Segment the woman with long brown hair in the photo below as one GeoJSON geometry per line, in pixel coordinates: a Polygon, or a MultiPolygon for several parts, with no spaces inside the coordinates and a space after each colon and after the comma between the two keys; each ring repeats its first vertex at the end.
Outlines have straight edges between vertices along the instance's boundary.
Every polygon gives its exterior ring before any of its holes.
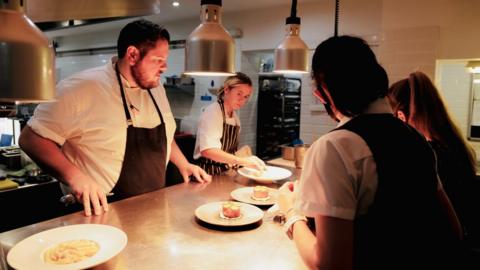
{"type": "Polygon", "coordinates": [[[417,71],[411,74],[406,78],[395,83],[389,88],[388,97],[395,115],[402,120],[415,128],[427,138],[437,157],[437,169],[444,188],[456,211],[463,226],[465,237],[471,247],[475,241],[478,245],[480,237],[478,233],[480,227],[478,210],[480,206],[480,194],[476,194],[480,189],[480,184],[476,179],[476,158],[474,150],[465,140],[455,122],[449,114],[439,91],[425,73],[417,71]]]}

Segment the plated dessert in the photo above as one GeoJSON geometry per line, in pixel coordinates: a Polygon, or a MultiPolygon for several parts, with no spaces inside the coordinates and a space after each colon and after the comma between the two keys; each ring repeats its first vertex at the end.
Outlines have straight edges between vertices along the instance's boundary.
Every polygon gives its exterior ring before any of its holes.
{"type": "Polygon", "coordinates": [[[264,206],[276,204],[278,200],[278,190],[270,187],[257,185],[258,186],[244,187],[238,188],[232,191],[230,194],[233,199],[239,202],[255,205],[264,206]]]}
{"type": "MultiPolygon", "coordinates": [[[[225,227],[232,227],[249,225],[261,221],[264,215],[264,211],[256,206],[249,204],[240,202],[228,201],[220,201],[216,202],[211,202],[201,205],[195,209],[195,216],[202,226],[206,223],[213,225],[225,227]]],[[[213,226],[208,228],[214,228],[213,226]]]]}
{"type": "Polygon", "coordinates": [[[270,198],[269,194],[269,190],[267,187],[263,186],[256,186],[253,188],[252,199],[257,200],[264,201],[269,199],[270,198]]]}
{"type": "Polygon", "coordinates": [[[220,212],[220,217],[227,219],[233,219],[240,218],[241,216],[241,208],[239,204],[234,202],[225,202],[222,204],[222,208],[220,212]]]}

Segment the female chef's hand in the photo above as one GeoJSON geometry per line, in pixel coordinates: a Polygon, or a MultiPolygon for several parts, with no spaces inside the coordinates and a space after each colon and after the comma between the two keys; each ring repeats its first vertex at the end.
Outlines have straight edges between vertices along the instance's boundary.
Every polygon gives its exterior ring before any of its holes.
{"type": "Polygon", "coordinates": [[[251,168],[259,170],[261,172],[265,170],[266,168],[265,162],[256,156],[252,156],[254,155],[246,157],[241,157],[238,163],[236,164],[251,168]]]}
{"type": "Polygon", "coordinates": [[[190,180],[190,176],[193,175],[198,182],[202,183],[206,183],[211,182],[212,178],[211,175],[207,174],[203,169],[196,165],[189,163],[186,164],[186,165],[181,168],[179,168],[179,170],[183,178],[185,183],[188,183],[190,180]]]}
{"type": "Polygon", "coordinates": [[[291,215],[292,213],[291,209],[292,211],[294,204],[294,203],[298,188],[298,181],[294,181],[296,182],[287,182],[281,186],[279,190],[278,203],[280,211],[287,216],[287,220],[290,213],[291,215]]]}
{"type": "Polygon", "coordinates": [[[77,201],[83,203],[84,208],[84,212],[86,216],[91,216],[92,212],[92,205],[93,207],[93,211],[95,215],[101,215],[104,211],[108,211],[108,204],[105,192],[103,190],[96,182],[86,175],[79,171],[77,171],[73,176],[69,177],[68,181],[67,181],[77,201]]]}

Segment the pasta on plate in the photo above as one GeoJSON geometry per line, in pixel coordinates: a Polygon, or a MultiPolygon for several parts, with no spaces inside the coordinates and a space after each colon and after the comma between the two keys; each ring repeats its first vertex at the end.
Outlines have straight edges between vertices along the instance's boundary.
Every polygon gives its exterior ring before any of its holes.
{"type": "Polygon", "coordinates": [[[44,254],[44,259],[46,263],[57,264],[66,264],[75,263],[84,260],[93,256],[98,252],[100,248],[99,244],[94,241],[81,239],[83,240],[73,240],[67,241],[60,243],[53,247],[46,250],[44,254]]]}

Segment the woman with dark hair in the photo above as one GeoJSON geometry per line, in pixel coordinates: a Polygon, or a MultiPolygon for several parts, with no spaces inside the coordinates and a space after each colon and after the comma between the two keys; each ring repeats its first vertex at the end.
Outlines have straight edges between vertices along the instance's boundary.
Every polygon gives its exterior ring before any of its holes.
{"type": "Polygon", "coordinates": [[[314,94],[327,108],[331,116],[339,122],[338,127],[315,141],[307,152],[300,181],[294,185],[288,183],[281,187],[280,208],[286,215],[285,231],[295,242],[301,255],[308,266],[315,269],[442,269],[455,262],[457,241],[461,236],[460,226],[453,210],[439,182],[436,172],[434,154],[423,136],[394,116],[386,96],[388,85],[387,74],[377,61],[373,52],[363,39],[349,36],[331,37],[316,48],[312,61],[312,74],[316,87],[314,94]],[[315,233],[309,229],[305,216],[315,218],[315,233]]]}
{"type": "Polygon", "coordinates": [[[480,226],[478,210],[480,206],[480,184],[476,178],[476,158],[474,150],[467,143],[453,120],[450,116],[439,92],[427,75],[421,72],[413,72],[406,78],[395,83],[389,88],[388,97],[394,113],[398,118],[412,126],[425,136],[436,153],[438,174],[445,190],[451,201],[463,227],[466,240],[469,246],[478,245],[480,241],[480,226]]]}
{"type": "Polygon", "coordinates": [[[212,175],[221,173],[237,165],[252,167],[262,170],[265,165],[263,161],[255,156],[240,157],[235,155],[239,144],[240,120],[236,112],[245,105],[251,95],[253,90],[251,81],[249,77],[238,71],[235,75],[226,78],[223,87],[218,90],[218,102],[213,103],[205,109],[200,118],[197,133],[196,143],[194,153],[194,158],[198,160],[199,165],[208,173],[212,175]]]}

